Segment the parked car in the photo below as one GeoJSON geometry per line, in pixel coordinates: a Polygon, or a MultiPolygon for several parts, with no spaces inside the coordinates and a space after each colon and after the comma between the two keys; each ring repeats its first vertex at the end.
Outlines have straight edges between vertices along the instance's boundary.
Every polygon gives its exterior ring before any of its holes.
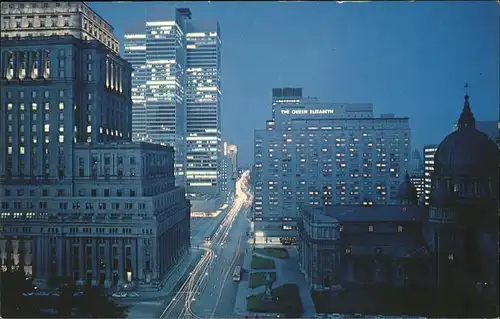
{"type": "Polygon", "coordinates": [[[124,298],[128,296],[128,294],[124,292],[116,292],[112,294],[112,297],[117,298],[124,298]]]}

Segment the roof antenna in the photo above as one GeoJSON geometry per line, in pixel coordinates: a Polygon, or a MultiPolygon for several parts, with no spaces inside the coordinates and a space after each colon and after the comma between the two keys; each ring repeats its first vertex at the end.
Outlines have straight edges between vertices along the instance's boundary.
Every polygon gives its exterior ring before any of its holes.
{"type": "Polygon", "coordinates": [[[468,83],[466,80],[464,87],[465,97],[467,99],[469,98],[468,91],[468,86],[469,88],[468,83]]]}

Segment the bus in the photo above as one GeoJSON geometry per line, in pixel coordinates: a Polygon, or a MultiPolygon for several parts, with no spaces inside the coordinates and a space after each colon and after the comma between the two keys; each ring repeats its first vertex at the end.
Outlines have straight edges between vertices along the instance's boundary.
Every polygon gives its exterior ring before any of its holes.
{"type": "Polygon", "coordinates": [[[233,277],[233,281],[236,282],[240,282],[241,278],[241,268],[240,266],[236,266],[234,270],[233,277]]]}

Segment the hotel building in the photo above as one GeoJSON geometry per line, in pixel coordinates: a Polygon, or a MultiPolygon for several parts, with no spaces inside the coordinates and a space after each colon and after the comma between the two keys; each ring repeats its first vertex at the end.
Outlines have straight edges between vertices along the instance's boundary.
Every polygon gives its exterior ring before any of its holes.
{"type": "Polygon", "coordinates": [[[428,205],[430,204],[430,197],[432,185],[432,176],[434,169],[434,156],[438,145],[434,144],[425,145],[423,150],[424,158],[424,184],[425,204],[428,205]]]}
{"type": "Polygon", "coordinates": [[[328,195],[333,205],[366,205],[391,204],[396,202],[396,191],[409,167],[410,153],[410,132],[408,117],[396,117],[390,114],[377,117],[373,117],[373,108],[371,104],[318,103],[316,99],[309,99],[297,104],[275,103],[275,120],[268,121],[265,129],[255,130],[254,135],[254,218],[256,241],[289,241],[296,237],[296,217],[301,206],[306,205],[318,206],[322,204],[322,198],[328,195]]]}

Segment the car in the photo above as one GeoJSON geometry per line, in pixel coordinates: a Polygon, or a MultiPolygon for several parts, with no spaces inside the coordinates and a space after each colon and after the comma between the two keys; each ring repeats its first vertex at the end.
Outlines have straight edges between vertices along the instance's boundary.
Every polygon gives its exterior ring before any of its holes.
{"type": "Polygon", "coordinates": [[[57,297],[61,296],[61,293],[59,292],[53,292],[52,291],[51,296],[56,296],[57,297]]]}
{"type": "Polygon", "coordinates": [[[134,292],[130,292],[126,295],[129,297],[139,297],[139,294],[138,294],[134,292]]]}
{"type": "Polygon", "coordinates": [[[128,294],[124,292],[116,292],[112,294],[112,297],[117,298],[124,298],[128,296],[128,294]]]}
{"type": "Polygon", "coordinates": [[[342,318],[342,315],[339,313],[329,313],[331,314],[327,314],[327,318],[342,318]]]}
{"type": "Polygon", "coordinates": [[[35,291],[35,296],[50,296],[51,294],[50,292],[46,291],[37,291],[36,293],[35,291]]]}
{"type": "Polygon", "coordinates": [[[74,293],[73,296],[78,297],[82,296],[83,294],[83,292],[82,291],[78,291],[74,293]]]}
{"type": "Polygon", "coordinates": [[[33,296],[34,293],[32,292],[26,292],[22,293],[22,296],[33,296]]]}

